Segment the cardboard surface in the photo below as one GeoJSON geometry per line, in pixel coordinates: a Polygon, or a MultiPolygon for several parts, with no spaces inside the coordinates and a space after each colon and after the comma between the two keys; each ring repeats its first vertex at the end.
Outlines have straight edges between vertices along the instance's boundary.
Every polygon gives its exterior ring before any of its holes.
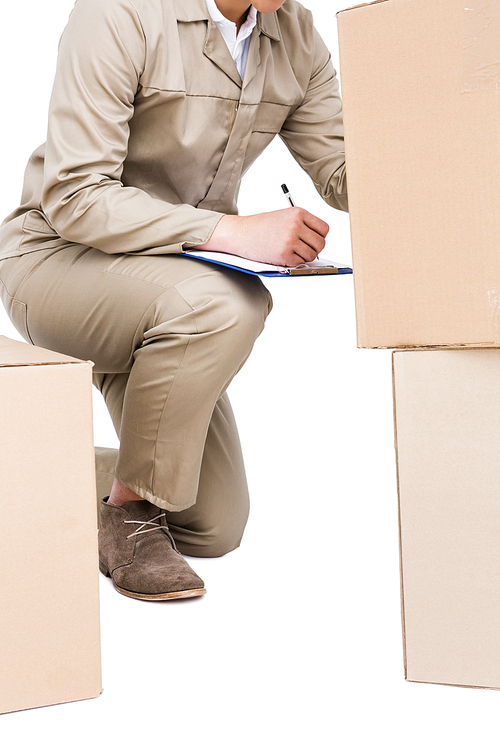
{"type": "Polygon", "coordinates": [[[0,713],[93,697],[101,693],[97,534],[91,400],[91,364],[2,338],[0,342],[0,507],[4,533],[0,547],[0,637],[2,644],[0,659],[0,713]]]}
{"type": "Polygon", "coordinates": [[[393,356],[396,436],[400,514],[402,594],[406,676],[407,680],[479,687],[500,688],[500,524],[499,501],[500,453],[500,349],[478,350],[411,350],[395,352],[393,356]]]}
{"type": "Polygon", "coordinates": [[[500,51],[497,32],[500,28],[500,0],[385,0],[339,12],[338,17],[340,56],[358,338],[359,347],[395,347],[441,345],[500,345],[500,124],[500,51]]]}

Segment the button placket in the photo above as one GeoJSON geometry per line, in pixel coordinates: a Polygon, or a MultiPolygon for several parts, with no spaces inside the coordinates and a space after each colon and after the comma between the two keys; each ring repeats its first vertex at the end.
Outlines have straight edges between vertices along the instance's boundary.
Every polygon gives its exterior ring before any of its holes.
{"type": "Polygon", "coordinates": [[[265,72],[259,64],[261,60],[260,49],[261,37],[255,28],[251,41],[246,71],[239,100],[235,104],[235,115],[224,153],[212,184],[205,198],[199,203],[197,207],[211,210],[216,209],[224,200],[224,196],[229,195],[230,202],[233,203],[237,185],[239,181],[248,144],[262,94],[265,78],[265,72]]]}

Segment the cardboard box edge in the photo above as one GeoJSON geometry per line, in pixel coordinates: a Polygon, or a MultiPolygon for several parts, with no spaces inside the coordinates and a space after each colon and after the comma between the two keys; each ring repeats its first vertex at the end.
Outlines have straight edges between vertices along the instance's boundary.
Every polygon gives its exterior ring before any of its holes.
{"type": "Polygon", "coordinates": [[[17,346],[25,350],[30,349],[37,352],[42,355],[45,352],[53,357],[47,357],[47,361],[41,356],[37,359],[34,357],[32,361],[15,362],[0,362],[0,367],[49,365],[54,364],[78,364],[84,362],[90,362],[94,367],[94,363],[89,360],[82,360],[78,358],[31,344],[25,341],[14,339],[4,335],[0,335],[0,349],[5,341],[10,346],[17,346]],[[56,358],[61,356],[61,360],[56,358]]]}
{"type": "Polygon", "coordinates": [[[336,13],[337,18],[341,14],[350,11],[365,7],[370,6],[376,5],[384,2],[388,2],[391,0],[372,0],[371,2],[367,2],[358,4],[341,10],[336,13]]]}
{"type": "Polygon", "coordinates": [[[401,344],[381,345],[371,346],[357,342],[357,348],[361,349],[389,351],[425,351],[448,350],[475,350],[488,349],[495,350],[500,348],[500,342],[458,343],[439,343],[423,345],[424,344],[401,344]]]}
{"type": "Polygon", "coordinates": [[[436,682],[417,680],[405,677],[405,681],[409,683],[418,684],[434,685],[441,686],[461,688],[465,689],[488,690],[500,691],[500,687],[490,686],[471,685],[465,684],[454,683],[436,682]]]}
{"type": "Polygon", "coordinates": [[[46,708],[53,706],[65,705],[72,703],[76,703],[87,700],[93,700],[100,697],[104,691],[101,683],[98,692],[93,691],[80,697],[58,702],[53,702],[36,704],[7,710],[0,710],[0,716],[5,716],[25,711],[29,711],[46,708]]]}
{"type": "Polygon", "coordinates": [[[404,600],[404,583],[402,545],[401,512],[399,469],[397,442],[396,385],[395,360],[395,351],[392,352],[392,383],[393,405],[394,437],[395,462],[396,466],[396,480],[398,503],[398,533],[399,555],[400,583],[401,620],[402,632],[403,659],[404,673],[405,680],[407,680],[407,661],[406,638],[405,613],[404,600]]]}

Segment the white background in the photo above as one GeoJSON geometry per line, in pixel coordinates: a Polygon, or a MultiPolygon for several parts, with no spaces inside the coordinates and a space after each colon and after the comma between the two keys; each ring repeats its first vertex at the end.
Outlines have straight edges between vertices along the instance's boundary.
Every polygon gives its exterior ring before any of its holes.
{"type": "MultiPolygon", "coordinates": [[[[189,561],[205,580],[208,592],[201,600],[150,604],[124,598],[101,576],[103,678],[105,691],[99,699],[0,716],[0,742],[8,750],[40,743],[54,748],[121,747],[215,748],[219,750],[337,748],[498,748],[498,692],[404,682],[399,601],[397,502],[393,442],[390,352],[356,349],[352,277],[343,277],[268,281],[276,306],[251,358],[230,389],[245,452],[252,499],[251,517],[241,548],[222,559],[189,561]]],[[[23,171],[29,155],[45,139],[46,115],[58,40],[74,0],[26,1],[2,8],[0,55],[4,81],[0,127],[0,216],[6,216],[19,202],[23,171]]],[[[240,198],[240,213],[252,213],[286,206],[279,185],[286,180],[297,203],[320,215],[332,226],[325,257],[350,262],[349,217],[327,207],[277,138],[246,178],[240,198]]],[[[347,4],[337,0],[306,0],[338,66],[335,13],[347,4]]],[[[95,440],[98,445],[118,445],[101,397],[95,393],[95,440]]],[[[0,333],[20,339],[4,313],[0,310],[0,333]]]]}

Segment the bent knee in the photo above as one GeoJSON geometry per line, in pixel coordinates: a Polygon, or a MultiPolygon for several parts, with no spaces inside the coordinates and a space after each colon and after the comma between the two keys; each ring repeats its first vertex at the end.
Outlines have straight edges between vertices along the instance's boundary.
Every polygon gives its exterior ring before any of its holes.
{"type": "Polygon", "coordinates": [[[196,317],[198,332],[202,334],[217,331],[235,332],[238,337],[255,339],[261,332],[272,306],[270,293],[258,277],[227,269],[216,270],[185,280],[175,287],[178,292],[190,306],[196,317]]]}

